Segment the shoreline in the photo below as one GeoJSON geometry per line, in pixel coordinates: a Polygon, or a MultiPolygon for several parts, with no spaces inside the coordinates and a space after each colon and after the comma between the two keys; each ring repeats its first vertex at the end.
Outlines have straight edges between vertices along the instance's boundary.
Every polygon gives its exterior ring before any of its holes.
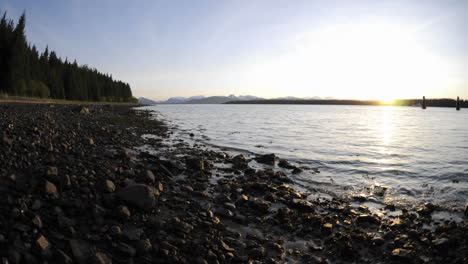
{"type": "MultiPolygon", "coordinates": [[[[0,223],[4,231],[0,231],[1,256],[13,263],[19,259],[31,263],[44,261],[67,263],[143,263],[250,263],[326,263],[438,263],[444,261],[451,263],[462,263],[468,260],[468,229],[466,218],[463,222],[433,220],[431,216],[437,209],[437,205],[428,204],[415,212],[404,210],[400,212],[389,206],[386,210],[387,216],[375,214],[362,204],[355,206],[348,200],[337,198],[329,200],[307,200],[307,195],[289,187],[291,180],[274,166],[254,170],[248,163],[251,158],[240,155],[233,156],[198,145],[192,147],[184,141],[169,142],[171,132],[162,122],[151,120],[150,113],[138,111],[124,105],[66,105],[8,104],[0,103],[2,126],[1,172],[2,200],[0,207],[12,216],[1,218],[0,223]],[[146,151],[137,148],[145,145],[146,151]],[[143,138],[147,134],[157,136],[143,138]]],[[[278,164],[273,155],[255,157],[259,163],[278,164]]]]}

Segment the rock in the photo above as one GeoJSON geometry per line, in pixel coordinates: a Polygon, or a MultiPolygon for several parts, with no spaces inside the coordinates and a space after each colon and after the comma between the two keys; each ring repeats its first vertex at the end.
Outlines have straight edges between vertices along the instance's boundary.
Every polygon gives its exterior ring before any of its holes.
{"type": "Polygon", "coordinates": [[[37,210],[41,208],[41,201],[39,200],[35,200],[32,205],[31,208],[33,210],[37,210]]]}
{"type": "Polygon", "coordinates": [[[436,207],[431,203],[427,203],[425,204],[419,208],[418,207],[417,213],[421,216],[426,216],[426,217],[431,215],[434,211],[436,207]]]}
{"type": "Polygon", "coordinates": [[[104,253],[100,252],[96,252],[93,258],[93,263],[96,264],[112,264],[112,260],[104,253]]]}
{"type": "Polygon", "coordinates": [[[102,187],[105,192],[109,193],[113,193],[116,189],[116,187],[114,183],[112,182],[114,181],[109,180],[105,180],[102,187]]]}
{"type": "Polygon", "coordinates": [[[186,192],[190,192],[189,193],[194,191],[193,187],[186,185],[185,185],[181,187],[181,191],[182,190],[186,192]]]}
{"type": "Polygon", "coordinates": [[[234,204],[230,203],[224,203],[223,206],[232,211],[235,211],[236,210],[236,206],[234,204]]]}
{"type": "Polygon", "coordinates": [[[464,215],[467,219],[468,217],[468,202],[465,206],[464,215]]]}
{"type": "Polygon", "coordinates": [[[231,159],[231,161],[233,164],[233,168],[239,170],[247,169],[248,165],[248,163],[246,159],[243,155],[237,155],[231,159]]]}
{"type": "Polygon", "coordinates": [[[80,264],[86,264],[90,254],[90,250],[89,246],[86,242],[74,239],[73,239],[68,242],[72,251],[75,261],[80,264]]]}
{"type": "Polygon", "coordinates": [[[220,242],[221,246],[221,248],[225,250],[225,251],[234,252],[235,250],[227,245],[224,241],[221,240],[220,242]]]}
{"type": "Polygon", "coordinates": [[[323,233],[328,235],[332,233],[333,225],[330,223],[325,223],[322,227],[322,231],[323,233]]]}
{"type": "Polygon", "coordinates": [[[94,145],[94,140],[91,138],[88,139],[88,144],[90,145],[94,145]]]}
{"type": "Polygon", "coordinates": [[[409,259],[412,257],[413,251],[405,249],[399,248],[392,250],[392,256],[395,258],[408,260],[409,259]]]}
{"type": "Polygon", "coordinates": [[[49,167],[46,172],[46,175],[49,176],[58,176],[58,168],[56,167],[49,167]]]}
{"type": "Polygon", "coordinates": [[[118,191],[117,195],[121,200],[146,211],[150,211],[153,207],[155,205],[156,197],[159,196],[159,192],[153,188],[144,184],[133,184],[135,185],[130,185],[118,191]]]}
{"type": "Polygon", "coordinates": [[[127,226],[129,227],[124,227],[122,234],[123,237],[128,240],[135,241],[139,240],[144,231],[143,230],[143,229],[135,227],[136,226],[127,226]]]}
{"type": "Polygon", "coordinates": [[[90,114],[90,112],[89,108],[85,107],[82,107],[80,111],[80,114],[90,114]]]}
{"type": "Polygon", "coordinates": [[[190,157],[188,158],[187,158],[185,162],[186,162],[186,167],[191,170],[204,170],[205,168],[205,161],[202,159],[198,157],[190,157]]]}
{"type": "Polygon", "coordinates": [[[142,255],[147,253],[151,251],[153,246],[152,245],[150,240],[148,239],[144,239],[146,240],[141,240],[137,242],[136,246],[137,250],[138,253],[142,254],[142,255]]]}
{"type": "Polygon", "coordinates": [[[33,219],[32,220],[33,223],[36,227],[41,228],[43,227],[42,221],[39,215],[35,215],[33,219]]]}
{"type": "Polygon", "coordinates": [[[116,225],[112,226],[109,230],[109,234],[112,236],[120,236],[122,233],[122,231],[120,227],[116,225]]]}
{"type": "Polygon", "coordinates": [[[148,183],[154,183],[156,180],[156,178],[154,174],[151,170],[147,170],[137,179],[141,182],[148,183]]]}
{"type": "Polygon", "coordinates": [[[55,258],[56,263],[71,264],[73,263],[73,261],[66,253],[59,249],[57,249],[57,251],[55,253],[55,258]]]}
{"type": "Polygon", "coordinates": [[[3,136],[2,139],[3,143],[7,145],[12,146],[13,142],[13,139],[6,136],[3,136]]]}
{"type": "Polygon", "coordinates": [[[288,161],[284,159],[280,159],[278,163],[278,166],[283,168],[290,169],[294,169],[295,167],[291,165],[288,161]]]}
{"type": "Polygon", "coordinates": [[[303,170],[302,169],[298,167],[294,167],[292,171],[292,174],[298,174],[303,172],[303,170]]]}
{"type": "Polygon", "coordinates": [[[126,219],[130,218],[131,214],[131,213],[127,206],[119,206],[117,209],[117,216],[122,219],[126,219]]]}
{"type": "Polygon", "coordinates": [[[50,249],[50,244],[46,238],[42,235],[36,240],[36,244],[42,253],[50,249]]]}
{"type": "Polygon", "coordinates": [[[381,222],[377,218],[371,215],[359,215],[356,219],[356,224],[359,225],[373,224],[377,225],[381,222]]]}
{"type": "Polygon", "coordinates": [[[127,256],[131,257],[135,256],[136,252],[135,248],[125,243],[124,243],[121,242],[116,245],[117,250],[127,256]]]}
{"type": "Polygon", "coordinates": [[[261,155],[256,157],[255,160],[260,163],[273,166],[275,165],[276,157],[276,155],[274,154],[264,154],[266,155],[261,155]]]}
{"type": "Polygon", "coordinates": [[[57,191],[57,187],[52,183],[48,181],[45,182],[45,187],[44,189],[46,194],[51,195],[49,196],[54,196],[54,197],[58,195],[57,191]]]}

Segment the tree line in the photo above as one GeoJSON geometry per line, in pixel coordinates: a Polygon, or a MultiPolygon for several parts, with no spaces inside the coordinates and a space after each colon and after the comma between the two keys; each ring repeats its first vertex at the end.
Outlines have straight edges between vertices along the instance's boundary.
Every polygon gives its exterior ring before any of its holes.
{"type": "Polygon", "coordinates": [[[14,20],[8,19],[5,11],[0,21],[0,94],[12,96],[21,96],[47,98],[84,101],[98,101],[129,102],[134,100],[129,84],[121,81],[114,80],[111,75],[101,73],[96,70],[85,65],[78,65],[76,61],[70,62],[66,58],[64,62],[54,51],[49,51],[48,46],[41,54],[35,46],[28,43],[25,35],[26,17],[24,12],[15,25],[14,20]]]}

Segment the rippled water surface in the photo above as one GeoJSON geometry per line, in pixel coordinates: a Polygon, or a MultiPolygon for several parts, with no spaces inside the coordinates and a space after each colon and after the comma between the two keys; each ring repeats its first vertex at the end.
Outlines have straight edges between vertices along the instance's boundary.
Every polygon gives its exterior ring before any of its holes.
{"type": "Polygon", "coordinates": [[[257,153],[273,153],[301,164],[320,169],[320,174],[307,172],[293,177],[297,184],[305,189],[327,191],[331,193],[359,194],[390,202],[406,202],[417,203],[429,201],[452,206],[460,207],[468,201],[468,109],[457,110],[450,108],[429,108],[425,110],[414,107],[338,106],[298,105],[156,105],[147,108],[158,112],[162,117],[178,127],[187,134],[194,133],[196,138],[204,138],[206,142],[215,146],[245,150],[257,153]],[[382,192],[382,187],[388,188],[386,192],[382,192]]]}

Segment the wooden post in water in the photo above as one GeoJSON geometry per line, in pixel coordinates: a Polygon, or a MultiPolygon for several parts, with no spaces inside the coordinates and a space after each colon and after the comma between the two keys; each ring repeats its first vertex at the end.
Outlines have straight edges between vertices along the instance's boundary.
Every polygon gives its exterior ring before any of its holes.
{"type": "Polygon", "coordinates": [[[425,95],[424,97],[423,95],[422,105],[422,109],[426,109],[425,95]]]}
{"type": "Polygon", "coordinates": [[[456,109],[457,111],[460,110],[460,103],[459,96],[457,96],[456,109]]]}

